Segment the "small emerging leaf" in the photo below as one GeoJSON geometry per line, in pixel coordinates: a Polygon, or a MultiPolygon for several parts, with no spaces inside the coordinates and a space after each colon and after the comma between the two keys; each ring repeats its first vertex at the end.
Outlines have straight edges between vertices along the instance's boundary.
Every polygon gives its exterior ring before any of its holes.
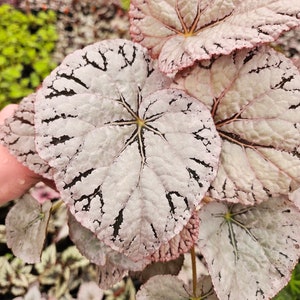
{"type": "Polygon", "coordinates": [[[18,200],[16,204],[12,207],[7,215],[5,222],[6,224],[6,231],[7,245],[12,249],[13,253],[27,263],[35,263],[40,261],[42,251],[46,235],[46,230],[50,214],[50,210],[52,205],[50,201],[46,202],[41,206],[30,194],[25,194],[22,198],[18,200]]]}

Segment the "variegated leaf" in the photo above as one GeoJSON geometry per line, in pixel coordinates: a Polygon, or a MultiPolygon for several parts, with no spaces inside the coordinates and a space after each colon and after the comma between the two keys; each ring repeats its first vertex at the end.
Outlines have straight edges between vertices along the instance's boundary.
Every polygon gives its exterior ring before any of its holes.
{"type": "Polygon", "coordinates": [[[188,223],[182,230],[182,231],[166,243],[162,244],[158,250],[151,255],[151,259],[154,261],[168,261],[173,260],[177,258],[182,254],[187,253],[196,242],[198,238],[199,226],[199,221],[198,212],[194,211],[192,216],[188,223]]]}
{"type": "Polygon", "coordinates": [[[138,293],[136,299],[139,300],[187,300],[194,299],[217,300],[217,298],[213,288],[211,280],[209,276],[201,276],[198,282],[196,291],[196,295],[193,295],[193,292],[191,288],[187,286],[180,280],[176,276],[168,275],[159,275],[151,278],[143,285],[138,293]]]}
{"type": "Polygon", "coordinates": [[[155,262],[149,265],[143,270],[139,272],[130,272],[129,275],[131,278],[136,279],[142,284],[149,280],[152,277],[159,275],[178,275],[183,265],[184,261],[184,256],[182,255],[175,259],[165,262],[155,262]]]}
{"type": "Polygon", "coordinates": [[[120,267],[113,264],[109,261],[105,264],[105,265],[97,267],[97,282],[100,288],[104,289],[108,289],[112,287],[115,284],[119,282],[128,274],[128,270],[126,270],[120,267]]]}
{"type": "Polygon", "coordinates": [[[77,221],[73,215],[69,213],[68,216],[69,233],[71,239],[81,253],[83,255],[89,260],[93,263],[97,265],[101,268],[108,268],[107,265],[110,267],[119,268],[125,274],[127,270],[136,271],[140,271],[144,269],[146,265],[151,263],[151,260],[146,258],[146,259],[135,262],[131,260],[123,254],[116,251],[112,249],[97,238],[95,234],[88,229],[84,227],[77,221]]]}
{"type": "Polygon", "coordinates": [[[46,235],[46,231],[52,205],[50,201],[45,202],[43,205],[39,204],[37,200],[33,198],[30,194],[25,194],[10,210],[6,217],[5,224],[6,222],[6,235],[8,248],[11,248],[13,253],[27,263],[35,263],[40,261],[46,235]]]}
{"type": "Polygon", "coordinates": [[[125,40],[108,40],[89,46],[70,55],[63,62],[45,81],[38,93],[35,107],[36,137],[38,152],[55,170],[54,178],[62,197],[67,203],[78,221],[95,233],[99,239],[116,250],[137,261],[154,253],[160,246],[178,234],[187,223],[195,207],[201,200],[215,176],[220,149],[220,141],[209,112],[199,101],[177,90],[160,89],[169,85],[168,79],[155,69],[145,49],[139,45],[125,40]]]}
{"type": "Polygon", "coordinates": [[[230,204],[214,202],[208,204],[201,209],[199,214],[200,220],[199,247],[206,261],[217,294],[220,299],[269,299],[279,292],[288,282],[292,271],[300,256],[300,211],[290,202],[281,198],[272,198],[256,206],[247,207],[240,204],[230,204]]]}
{"type": "Polygon", "coordinates": [[[259,203],[267,199],[271,196],[286,195],[291,191],[300,187],[300,73],[289,59],[270,48],[261,47],[257,49],[240,51],[228,56],[223,56],[211,62],[207,61],[201,63],[177,77],[175,87],[183,89],[207,105],[211,111],[218,131],[223,141],[219,170],[217,176],[210,189],[210,196],[216,199],[247,204],[259,203]]]}
{"type": "Polygon", "coordinates": [[[12,117],[5,119],[5,124],[0,127],[0,143],[7,147],[12,154],[21,162],[31,170],[38,174],[42,175],[45,178],[52,179],[52,171],[48,164],[40,158],[35,148],[35,143],[34,139],[35,135],[34,128],[34,103],[36,95],[34,93],[23,99],[12,117]]]}
{"type": "Polygon", "coordinates": [[[160,1],[152,0],[132,0],[130,13],[131,21],[131,35],[134,41],[138,42],[149,49],[154,57],[159,57],[160,70],[171,75],[184,68],[192,65],[197,60],[210,59],[213,55],[228,54],[236,49],[251,48],[261,43],[274,41],[281,33],[294,27],[300,25],[300,2],[296,0],[232,0],[228,1],[218,0],[164,0],[160,1]]]}

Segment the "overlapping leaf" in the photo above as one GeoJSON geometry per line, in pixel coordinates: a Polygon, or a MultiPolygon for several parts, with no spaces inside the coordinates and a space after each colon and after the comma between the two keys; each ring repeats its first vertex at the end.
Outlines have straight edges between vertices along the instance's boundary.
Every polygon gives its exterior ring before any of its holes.
{"type": "Polygon", "coordinates": [[[139,272],[130,272],[129,274],[131,278],[138,279],[138,281],[142,284],[146,282],[152,277],[159,275],[178,275],[180,271],[183,266],[184,260],[184,256],[182,255],[175,259],[170,261],[164,262],[155,262],[147,266],[143,271],[139,272]]]}
{"type": "Polygon", "coordinates": [[[34,108],[35,94],[31,94],[23,99],[12,117],[7,118],[4,125],[0,126],[0,142],[9,149],[12,154],[21,162],[30,169],[36,173],[41,175],[46,178],[52,179],[52,170],[46,162],[42,160],[36,151],[34,137],[35,137],[34,126],[34,108]]]}
{"type": "Polygon", "coordinates": [[[175,73],[179,70],[191,65],[197,60],[209,59],[214,55],[231,53],[234,49],[250,48],[264,42],[270,42],[275,40],[281,32],[300,25],[300,2],[296,0],[246,0],[242,1],[238,0],[225,1],[221,0],[168,0],[158,1],[132,0],[130,13],[131,19],[131,35],[133,39],[149,49],[154,57],[159,57],[159,63],[162,71],[170,74],[175,73]]]}
{"type": "Polygon", "coordinates": [[[13,253],[27,263],[35,263],[40,261],[46,235],[46,230],[50,214],[50,210],[52,205],[50,201],[48,201],[41,205],[40,203],[29,194],[25,194],[10,210],[6,218],[6,231],[7,245],[12,249],[13,253]]]}
{"type": "Polygon", "coordinates": [[[159,275],[151,278],[143,285],[141,289],[137,294],[137,300],[175,300],[173,299],[180,300],[200,299],[213,300],[217,300],[216,294],[214,292],[210,277],[208,276],[204,276],[200,277],[197,287],[196,291],[197,295],[193,295],[192,288],[185,285],[183,281],[179,280],[176,276],[168,275],[159,275]]]}
{"type": "Polygon", "coordinates": [[[300,188],[296,190],[289,194],[289,198],[300,210],[300,188]]]}
{"type": "Polygon", "coordinates": [[[216,292],[220,299],[270,299],[286,285],[290,277],[291,272],[298,261],[300,253],[300,227],[299,211],[292,203],[282,198],[272,198],[256,206],[247,207],[240,204],[230,204],[213,202],[203,207],[199,212],[200,220],[199,246],[208,265],[208,269],[213,281],[216,292]]]}
{"type": "Polygon", "coordinates": [[[151,259],[154,261],[168,261],[173,260],[177,258],[182,254],[187,253],[196,242],[198,238],[199,224],[198,212],[194,211],[191,218],[187,224],[182,230],[182,231],[166,243],[163,243],[158,250],[151,255],[151,259]]]}
{"type": "MultiPolygon", "coordinates": [[[[120,269],[119,273],[127,274],[127,270],[138,271],[142,270],[147,264],[151,263],[151,259],[145,259],[138,262],[135,262],[131,260],[124,255],[112,249],[97,238],[95,234],[88,229],[83,227],[80,223],[76,221],[75,217],[69,213],[68,220],[69,227],[70,237],[81,253],[93,263],[102,267],[102,268],[107,265],[110,267],[118,268],[120,269]]],[[[105,268],[109,269],[108,267],[105,268]]]]}
{"type": "Polygon", "coordinates": [[[205,107],[195,99],[177,90],[159,90],[169,85],[168,80],[159,72],[153,69],[153,65],[144,48],[131,42],[123,40],[110,40],[94,44],[72,54],[47,78],[38,93],[35,107],[36,139],[39,153],[56,171],[54,178],[62,197],[68,204],[76,219],[93,232],[106,244],[137,261],[155,252],[160,246],[178,234],[187,223],[196,205],[200,202],[216,173],[220,147],[220,141],[209,112],[205,107]]]}
{"type": "Polygon", "coordinates": [[[177,83],[176,87],[182,88],[205,104],[211,110],[218,132],[223,140],[221,158],[221,164],[216,178],[211,187],[210,194],[213,198],[248,204],[258,203],[269,198],[281,194],[287,195],[291,191],[300,187],[300,73],[289,59],[269,48],[262,47],[257,49],[240,51],[229,56],[224,56],[212,61],[204,61],[176,79],[177,83]]]}

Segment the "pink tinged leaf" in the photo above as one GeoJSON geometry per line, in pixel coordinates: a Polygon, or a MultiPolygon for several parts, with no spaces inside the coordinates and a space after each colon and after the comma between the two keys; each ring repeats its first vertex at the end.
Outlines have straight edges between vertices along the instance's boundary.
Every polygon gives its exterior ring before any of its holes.
{"type": "Polygon", "coordinates": [[[77,300],[98,300],[103,298],[104,294],[103,290],[100,289],[96,282],[90,281],[92,282],[83,282],[80,286],[77,297],[77,300]]]}
{"type": "Polygon", "coordinates": [[[121,268],[113,264],[109,261],[104,265],[102,266],[98,266],[97,271],[98,280],[97,281],[99,287],[105,290],[110,288],[114,285],[122,280],[128,273],[128,271],[121,268]]]}
{"type": "Polygon", "coordinates": [[[41,204],[42,204],[47,201],[52,200],[57,200],[60,198],[60,194],[58,192],[47,186],[44,183],[40,182],[34,186],[30,191],[30,194],[41,204]]]}
{"type": "Polygon", "coordinates": [[[204,62],[188,71],[181,77],[176,78],[176,87],[184,89],[190,94],[206,104],[211,111],[218,131],[223,141],[219,170],[217,176],[210,189],[210,196],[216,199],[247,204],[259,203],[267,199],[271,196],[286,195],[290,192],[300,187],[300,138],[300,73],[289,59],[269,48],[262,47],[254,50],[244,50],[228,56],[221,57],[212,62],[204,62]]]}
{"type": "Polygon", "coordinates": [[[173,260],[177,258],[182,254],[187,253],[196,242],[198,240],[199,226],[199,221],[198,212],[194,211],[190,220],[184,227],[180,233],[175,236],[166,243],[162,244],[158,250],[151,255],[151,259],[156,262],[161,261],[168,261],[173,260]]]}
{"type": "Polygon", "coordinates": [[[127,274],[127,270],[136,271],[140,271],[144,269],[151,261],[149,258],[136,262],[133,261],[127,257],[123,254],[116,251],[112,249],[97,238],[95,234],[88,229],[82,226],[75,218],[70,212],[68,218],[69,231],[70,237],[82,255],[83,255],[93,263],[99,266],[104,267],[107,265],[120,268],[120,274],[122,269],[124,276],[127,274]]]}
{"type": "Polygon", "coordinates": [[[294,191],[289,194],[289,200],[291,200],[300,210],[300,188],[294,191]]]}
{"type": "Polygon", "coordinates": [[[258,205],[249,207],[238,204],[231,204],[212,202],[202,208],[199,213],[200,221],[199,247],[208,265],[208,269],[211,276],[217,294],[220,299],[270,299],[282,289],[288,282],[292,271],[299,258],[300,252],[300,211],[290,202],[282,198],[270,198],[269,200],[258,205]]]}
{"type": "Polygon", "coordinates": [[[184,282],[179,279],[175,276],[169,275],[159,275],[151,278],[142,286],[136,297],[137,300],[169,300],[173,299],[180,300],[201,299],[214,300],[218,299],[215,294],[213,288],[210,277],[206,276],[201,277],[197,285],[197,289],[196,291],[197,295],[193,295],[192,289],[184,284],[184,282]]]}
{"type": "Polygon", "coordinates": [[[280,0],[260,1],[246,0],[242,1],[236,0],[227,1],[217,0],[212,1],[204,0],[171,0],[156,1],[132,0],[130,12],[131,25],[130,30],[133,40],[140,43],[151,51],[152,57],[159,57],[159,65],[161,70],[168,74],[173,74],[182,69],[191,65],[198,60],[210,59],[213,55],[228,54],[237,49],[246,48],[251,48],[259,44],[274,41],[283,32],[300,25],[300,1],[280,0]]]}
{"type": "Polygon", "coordinates": [[[35,263],[40,262],[41,256],[46,235],[46,231],[52,205],[50,201],[45,202],[43,205],[39,204],[30,194],[25,194],[10,210],[5,220],[6,226],[6,235],[8,248],[11,248],[13,253],[27,263],[35,263]]]}
{"type": "Polygon", "coordinates": [[[178,275],[183,265],[184,260],[184,256],[182,255],[176,259],[166,262],[156,262],[149,265],[143,270],[140,272],[130,272],[129,275],[131,278],[138,279],[139,282],[143,284],[144,283],[150,279],[151,277],[159,275],[178,275]]]}
{"type": "Polygon", "coordinates": [[[89,46],[70,55],[45,81],[37,96],[36,109],[36,140],[39,153],[56,171],[54,178],[62,197],[68,204],[72,213],[80,223],[95,233],[99,239],[109,246],[136,261],[149,256],[180,232],[190,219],[195,207],[201,200],[215,176],[220,150],[220,140],[208,110],[197,100],[177,90],[161,89],[169,86],[169,80],[154,68],[146,50],[139,45],[125,40],[108,40],[89,46]]]}
{"type": "Polygon", "coordinates": [[[18,107],[15,111],[13,116],[6,119],[4,125],[0,126],[0,143],[7,147],[12,154],[22,163],[32,171],[48,179],[52,179],[52,170],[46,162],[40,158],[35,148],[35,144],[34,140],[35,136],[34,127],[34,103],[36,95],[34,93],[23,99],[18,107]]]}

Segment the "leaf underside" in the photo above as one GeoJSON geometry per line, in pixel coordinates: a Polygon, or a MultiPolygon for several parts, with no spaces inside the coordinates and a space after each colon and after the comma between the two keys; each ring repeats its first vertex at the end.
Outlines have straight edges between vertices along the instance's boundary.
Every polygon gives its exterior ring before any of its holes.
{"type": "Polygon", "coordinates": [[[151,51],[153,57],[158,57],[160,70],[171,75],[184,68],[192,65],[197,60],[210,59],[213,55],[228,54],[237,49],[251,48],[261,43],[272,42],[283,32],[300,25],[300,2],[296,0],[246,0],[242,1],[238,0],[225,1],[221,0],[172,0],[154,1],[132,0],[130,12],[131,25],[130,32],[133,40],[140,43],[151,51]]]}
{"type": "Polygon", "coordinates": [[[67,203],[78,221],[95,233],[101,241],[137,261],[155,252],[159,247],[180,232],[190,218],[195,206],[201,201],[215,175],[220,148],[220,141],[209,112],[201,103],[180,91],[163,89],[169,86],[169,79],[153,68],[152,63],[145,49],[137,44],[124,40],[108,40],[87,47],[68,56],[60,66],[45,81],[38,93],[35,108],[36,137],[38,153],[56,170],[54,178],[62,197],[67,203]]]}
{"type": "Polygon", "coordinates": [[[176,78],[176,87],[185,90],[205,104],[211,111],[218,131],[223,141],[220,159],[220,165],[217,176],[210,188],[210,196],[216,199],[247,204],[259,203],[273,196],[284,195],[300,187],[300,73],[289,59],[267,47],[255,48],[257,49],[239,51],[229,56],[221,57],[211,62],[206,61],[185,72],[181,77],[176,78]]]}
{"type": "Polygon", "coordinates": [[[48,164],[39,157],[35,147],[34,116],[34,103],[36,94],[32,94],[22,100],[19,105],[13,116],[6,119],[4,125],[0,126],[0,143],[7,147],[12,154],[23,164],[36,173],[41,175],[45,178],[52,179],[52,171],[48,164]]]}
{"type": "Polygon", "coordinates": [[[240,204],[227,204],[223,202],[213,202],[203,207],[200,211],[200,230],[198,246],[206,261],[217,294],[220,299],[269,299],[285,286],[289,280],[292,271],[300,256],[300,227],[299,211],[292,203],[280,198],[272,198],[256,206],[245,207],[240,204]]]}
{"type": "Polygon", "coordinates": [[[43,205],[39,204],[37,200],[27,193],[20,199],[17,202],[10,210],[6,217],[5,224],[6,222],[6,238],[8,247],[11,248],[13,253],[27,263],[36,263],[40,261],[46,235],[46,229],[50,215],[50,211],[52,206],[51,201],[47,201],[43,205]]]}

